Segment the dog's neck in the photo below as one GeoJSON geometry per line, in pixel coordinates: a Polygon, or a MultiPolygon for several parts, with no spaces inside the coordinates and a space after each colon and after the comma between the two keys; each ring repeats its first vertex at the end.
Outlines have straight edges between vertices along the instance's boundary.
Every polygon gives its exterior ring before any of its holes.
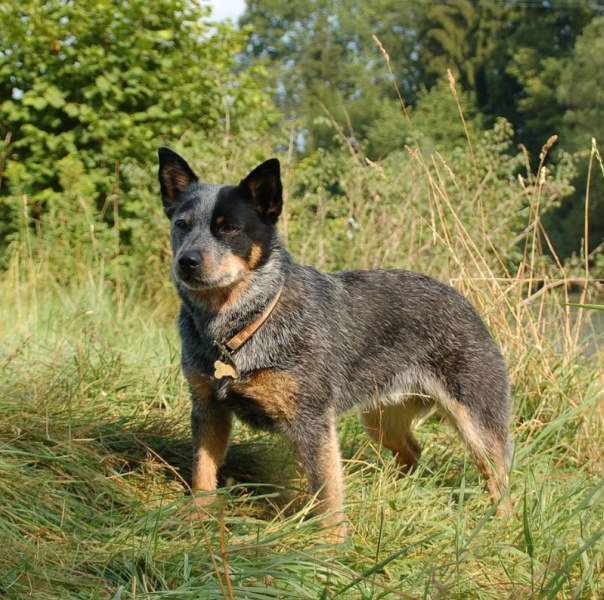
{"type": "Polygon", "coordinates": [[[273,244],[268,260],[261,266],[251,272],[244,278],[232,286],[215,290],[193,292],[179,288],[179,294],[194,320],[196,328],[201,335],[212,340],[224,341],[230,339],[260,316],[282,288],[294,262],[277,237],[273,244]]]}

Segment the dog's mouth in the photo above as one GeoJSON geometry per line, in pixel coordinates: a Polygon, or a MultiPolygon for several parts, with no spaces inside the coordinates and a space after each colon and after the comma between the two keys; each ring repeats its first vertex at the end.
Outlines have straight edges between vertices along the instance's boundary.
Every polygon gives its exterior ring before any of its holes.
{"type": "Polygon", "coordinates": [[[209,290],[211,289],[227,287],[232,284],[231,277],[227,274],[221,276],[217,278],[210,279],[191,274],[186,275],[178,273],[176,273],[178,283],[179,282],[186,288],[193,291],[202,290],[209,290]]]}

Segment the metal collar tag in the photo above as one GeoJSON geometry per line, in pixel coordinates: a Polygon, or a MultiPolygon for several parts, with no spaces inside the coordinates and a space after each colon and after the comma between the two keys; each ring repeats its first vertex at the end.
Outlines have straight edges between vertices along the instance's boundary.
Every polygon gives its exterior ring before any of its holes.
{"type": "Polygon", "coordinates": [[[214,366],[215,370],[214,377],[219,380],[225,377],[229,377],[233,379],[238,379],[239,375],[236,365],[232,356],[227,347],[214,339],[214,344],[220,351],[224,360],[224,362],[220,360],[215,361],[214,366]]]}

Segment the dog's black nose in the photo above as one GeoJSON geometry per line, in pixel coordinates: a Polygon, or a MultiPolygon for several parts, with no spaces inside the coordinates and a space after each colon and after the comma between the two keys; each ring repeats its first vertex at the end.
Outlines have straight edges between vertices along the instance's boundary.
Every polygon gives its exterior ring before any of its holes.
{"type": "Polygon", "coordinates": [[[183,252],[178,259],[179,266],[184,269],[193,269],[200,265],[202,260],[201,252],[192,250],[192,251],[183,252]]]}

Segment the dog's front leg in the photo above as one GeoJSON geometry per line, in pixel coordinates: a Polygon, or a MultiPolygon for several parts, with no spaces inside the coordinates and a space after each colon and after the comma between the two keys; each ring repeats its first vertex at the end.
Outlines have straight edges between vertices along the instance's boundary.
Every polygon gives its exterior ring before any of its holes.
{"type": "Polygon", "coordinates": [[[308,477],[311,490],[316,495],[319,502],[318,510],[323,513],[327,513],[324,522],[326,526],[336,526],[328,532],[328,536],[331,541],[343,541],[346,536],[346,526],[344,522],[343,505],[343,484],[342,469],[335,419],[330,419],[325,427],[311,429],[307,426],[296,432],[293,441],[295,447],[299,454],[308,477]]]}
{"type": "MultiPolygon", "coordinates": [[[[213,398],[204,400],[194,398],[191,415],[191,419],[193,438],[193,455],[192,488],[193,492],[210,492],[215,490],[217,486],[217,473],[225,458],[232,426],[232,414],[227,410],[223,408],[213,398]]],[[[196,503],[202,505],[208,505],[215,499],[215,495],[206,493],[196,499],[196,503]]]]}

